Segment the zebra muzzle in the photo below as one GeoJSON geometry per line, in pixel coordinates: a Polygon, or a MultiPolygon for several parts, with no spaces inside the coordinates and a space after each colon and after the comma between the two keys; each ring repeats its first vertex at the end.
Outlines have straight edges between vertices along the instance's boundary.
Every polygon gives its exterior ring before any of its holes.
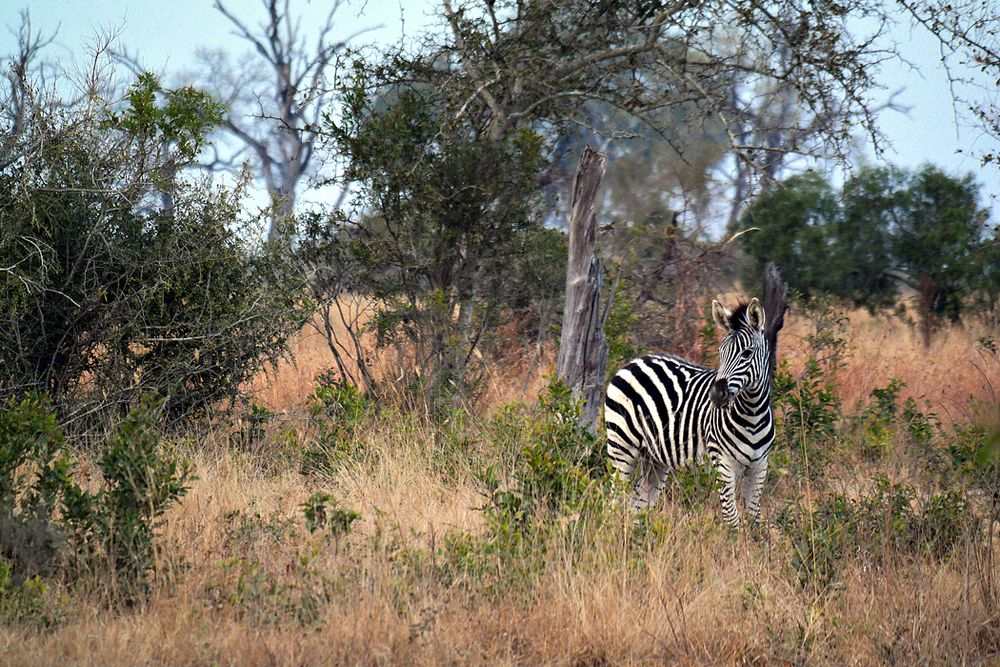
{"type": "Polygon", "coordinates": [[[709,393],[709,397],[713,404],[718,408],[728,407],[733,401],[735,397],[735,393],[730,388],[726,379],[717,379],[712,385],[709,393]]]}

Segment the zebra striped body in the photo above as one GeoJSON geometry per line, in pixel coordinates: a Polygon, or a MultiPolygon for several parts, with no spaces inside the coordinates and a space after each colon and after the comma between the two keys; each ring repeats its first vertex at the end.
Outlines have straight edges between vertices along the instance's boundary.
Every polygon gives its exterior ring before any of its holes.
{"type": "Polygon", "coordinates": [[[730,313],[717,304],[716,321],[728,332],[720,347],[720,368],[707,368],[673,356],[653,355],[633,360],[616,374],[609,384],[605,405],[605,423],[607,431],[607,451],[615,468],[635,484],[631,502],[639,510],[654,503],[670,471],[708,456],[720,474],[723,519],[735,525],[740,521],[735,499],[738,485],[747,513],[756,521],[762,485],[766,475],[768,454],[774,439],[774,422],[769,400],[768,351],[763,332],[763,311],[756,299],[730,313]],[[641,476],[635,480],[635,470],[641,466],[641,476]]]}

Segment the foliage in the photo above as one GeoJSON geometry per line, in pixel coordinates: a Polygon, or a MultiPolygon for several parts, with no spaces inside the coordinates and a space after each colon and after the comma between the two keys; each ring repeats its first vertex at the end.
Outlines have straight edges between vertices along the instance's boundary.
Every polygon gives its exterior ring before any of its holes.
{"type": "Polygon", "coordinates": [[[812,513],[802,508],[788,508],[779,518],[779,525],[792,542],[793,554],[790,564],[797,573],[802,585],[814,585],[823,590],[834,582],[845,559],[849,557],[882,566],[891,557],[924,554],[936,559],[945,558],[959,541],[974,525],[968,502],[959,492],[949,490],[920,499],[911,487],[879,477],[857,499],[851,499],[839,494],[822,500],[812,513]]]}
{"type": "Polygon", "coordinates": [[[16,583],[36,575],[50,575],[58,563],[58,557],[66,539],[66,532],[59,521],[59,513],[67,496],[74,498],[82,496],[82,491],[71,482],[69,461],[61,431],[46,399],[35,396],[18,400],[8,399],[0,412],[0,557],[6,560],[7,576],[16,583]]]}
{"type": "Polygon", "coordinates": [[[251,619],[255,624],[293,621],[303,626],[313,625],[320,620],[322,607],[329,603],[340,582],[340,574],[327,572],[320,560],[330,539],[339,541],[358,517],[356,513],[339,507],[330,494],[316,493],[303,504],[308,533],[321,532],[324,542],[296,547],[280,560],[277,569],[263,554],[274,549],[288,549],[299,534],[296,520],[275,515],[268,517],[236,511],[227,516],[223,558],[220,564],[220,577],[214,579],[206,593],[217,604],[231,606],[239,616],[251,619]]]}
{"type": "Polygon", "coordinates": [[[421,387],[431,399],[467,390],[466,369],[486,331],[497,323],[502,310],[517,307],[511,294],[529,302],[558,292],[559,238],[541,229],[535,192],[542,152],[541,138],[529,131],[514,133],[502,142],[468,141],[469,128],[464,120],[452,119],[447,100],[435,91],[418,88],[398,88],[382,93],[370,93],[372,72],[358,61],[353,77],[344,83],[345,110],[339,123],[328,123],[332,145],[348,162],[345,178],[358,184],[357,205],[365,211],[354,220],[332,220],[338,232],[317,238],[308,250],[365,266],[365,272],[352,277],[361,292],[379,301],[375,325],[379,342],[412,346],[421,387]],[[315,242],[327,245],[317,250],[315,242]]]}
{"type": "Polygon", "coordinates": [[[107,117],[101,127],[107,131],[118,131],[131,138],[138,144],[154,141],[176,146],[177,157],[182,160],[191,160],[197,155],[203,146],[206,134],[223,121],[223,107],[208,94],[189,86],[170,90],[165,90],[156,76],[148,72],[142,72],[126,95],[127,105],[123,112],[108,110],[107,117]]]}
{"type": "Polygon", "coordinates": [[[349,532],[353,523],[361,518],[361,515],[354,511],[341,508],[333,495],[322,492],[316,492],[310,496],[302,506],[307,528],[311,534],[319,530],[326,529],[331,536],[337,539],[349,532]]]}
{"type": "Polygon", "coordinates": [[[838,372],[842,368],[849,344],[846,326],[846,317],[841,309],[827,299],[820,298],[812,301],[798,300],[802,314],[810,323],[813,330],[804,337],[808,347],[808,354],[798,375],[794,374],[787,360],[783,360],[776,369],[772,384],[772,405],[779,420],[779,434],[785,444],[776,451],[776,462],[781,463],[785,458],[794,462],[813,479],[818,478],[831,455],[831,447],[836,438],[842,411],[838,390],[838,372]]]}
{"type": "Polygon", "coordinates": [[[747,268],[751,280],[768,261],[776,261],[806,299],[828,294],[873,310],[895,304],[899,284],[917,292],[917,309],[926,341],[943,320],[958,321],[969,304],[969,296],[993,289],[985,262],[990,247],[986,238],[988,212],[979,206],[979,186],[971,175],[953,177],[928,164],[913,172],[892,167],[863,169],[847,180],[838,194],[820,174],[813,172],[791,178],[758,199],[738,223],[743,227],[757,226],[759,231],[741,236],[742,245],[754,260],[747,268]]]}
{"type": "Polygon", "coordinates": [[[605,323],[605,334],[609,346],[607,368],[609,378],[632,359],[641,355],[641,349],[636,341],[635,331],[639,322],[639,318],[631,301],[616,295],[611,304],[607,319],[605,323]]]}
{"type": "Polygon", "coordinates": [[[114,429],[104,446],[98,465],[105,483],[98,493],[73,506],[67,506],[67,518],[76,524],[77,548],[84,547],[126,587],[141,581],[154,566],[154,521],[186,493],[192,476],[189,464],[163,456],[156,412],[159,402],[147,397],[114,429]],[[80,530],[93,531],[94,542],[86,547],[86,534],[80,530]]]}
{"type": "Polygon", "coordinates": [[[967,482],[973,487],[985,492],[991,497],[995,510],[1000,499],[1000,429],[993,425],[969,424],[955,427],[945,451],[945,460],[940,467],[944,483],[954,483],[960,480],[967,482]]]}
{"type": "MultiPolygon", "coordinates": [[[[828,231],[839,215],[839,207],[835,192],[827,180],[819,172],[810,171],[786,179],[781,185],[762,194],[739,220],[740,228],[755,227],[759,230],[743,234],[739,239],[741,246],[754,260],[745,267],[742,281],[749,287],[759,285],[763,269],[769,261],[780,267],[787,282],[808,299],[820,293],[833,291],[827,246],[828,231]],[[821,262],[815,260],[820,254],[825,259],[821,262]]],[[[735,234],[739,229],[728,229],[726,233],[735,234]]]]}
{"type": "Polygon", "coordinates": [[[19,584],[36,577],[53,577],[59,565],[72,576],[92,575],[91,584],[105,584],[112,595],[129,597],[141,592],[154,565],[155,548],[154,531],[156,518],[185,494],[192,477],[188,464],[164,456],[157,428],[157,402],[146,398],[107,436],[98,465],[103,482],[96,492],[85,491],[76,481],[60,428],[46,399],[31,397],[18,401],[8,400],[0,419],[0,556],[6,562],[9,579],[19,584]]]}
{"type": "Polygon", "coordinates": [[[342,466],[366,460],[367,454],[359,437],[358,429],[374,412],[375,406],[357,387],[338,377],[332,370],[317,376],[317,387],[310,402],[311,421],[319,428],[313,442],[302,451],[301,471],[305,473],[322,472],[327,473],[337,470],[342,466]]]}
{"type": "Polygon", "coordinates": [[[780,468],[785,461],[793,464],[798,474],[807,474],[810,479],[819,479],[826,465],[831,460],[831,447],[837,436],[837,428],[841,413],[841,404],[836,388],[836,377],[823,365],[811,357],[806,360],[803,370],[797,376],[793,374],[787,360],[783,360],[776,369],[772,387],[772,405],[778,418],[780,441],[775,453],[775,465],[780,468]]]}
{"type": "MultiPolygon", "coordinates": [[[[415,356],[414,381],[434,403],[474,389],[476,377],[468,371],[486,334],[507,312],[518,265],[544,267],[549,254],[531,246],[543,225],[538,184],[552,185],[557,148],[597,108],[621,111],[623,122],[608,123],[601,136],[619,139],[624,132],[676,141],[670,156],[676,164],[697,165],[677,177],[685,190],[704,190],[705,171],[726,152],[717,145],[728,137],[744,159],[753,162],[760,158],[732,136],[717,108],[738,123],[759,119],[745,95],[760,86],[777,85],[802,95],[812,109],[836,109],[820,127],[808,130],[810,146],[774,145],[774,151],[811,150],[822,143],[840,152],[854,128],[849,118],[866,124],[862,91],[871,85],[869,68],[877,59],[867,46],[858,47],[842,27],[845,15],[880,14],[865,2],[850,2],[835,9],[794,2],[775,14],[763,8],[739,8],[727,3],[684,4],[668,7],[611,1],[597,11],[587,2],[526,4],[512,1],[469,1],[443,7],[448,30],[427,31],[412,49],[392,47],[380,53],[355,54],[337,86],[343,106],[338,114],[326,114],[324,129],[330,149],[345,162],[343,178],[355,194],[353,214],[332,217],[323,243],[335,242],[337,249],[318,253],[365,267],[362,288],[380,304],[375,326],[383,342],[395,343],[415,356]],[[788,16],[804,23],[789,40],[788,16]],[[717,26],[728,26],[724,40],[713,32],[717,26]],[[791,68],[786,59],[802,58],[791,68]]],[[[519,283],[532,288],[530,301],[545,304],[559,291],[558,279],[519,283]]],[[[786,114],[781,121],[783,131],[809,121],[786,114]]],[[[677,289],[690,267],[669,267],[677,289]]],[[[684,319],[687,302],[674,316],[684,319]]]]}
{"type": "Polygon", "coordinates": [[[49,393],[62,419],[120,416],[146,391],[164,396],[163,410],[173,418],[190,416],[238,399],[247,380],[286,351],[286,338],[304,318],[301,284],[278,243],[263,249],[249,242],[241,187],[231,192],[181,177],[178,172],[192,157],[219,116],[217,103],[193,88],[163,89],[152,75],[143,75],[132,87],[121,106],[66,103],[38,95],[33,109],[14,139],[10,159],[0,162],[0,266],[7,267],[0,291],[0,397],[15,396],[26,390],[49,393]]]}
{"type": "Polygon", "coordinates": [[[580,425],[579,416],[580,406],[572,397],[570,390],[559,380],[553,378],[544,394],[539,397],[537,418],[533,420],[527,434],[527,440],[515,462],[511,482],[505,486],[501,484],[493,468],[487,468],[481,477],[491,495],[486,510],[491,524],[513,521],[520,527],[527,528],[534,517],[547,512],[578,508],[585,496],[592,479],[603,474],[602,449],[598,440],[580,425]]]}
{"type": "MultiPolygon", "coordinates": [[[[703,358],[707,351],[717,347],[717,340],[706,341],[699,332],[706,294],[721,288],[721,282],[732,262],[725,243],[706,241],[698,233],[680,228],[676,215],[657,213],[644,220],[616,225],[613,231],[601,237],[601,252],[616,268],[619,285],[615,297],[616,306],[634,313],[635,324],[630,333],[633,348],[645,351],[668,351],[687,358],[703,358]]],[[[618,369],[609,358],[609,368],[618,369]]]]}
{"type": "Polygon", "coordinates": [[[483,510],[488,524],[484,536],[451,533],[446,542],[445,556],[450,568],[486,581],[494,592],[527,585],[544,564],[544,556],[551,543],[559,534],[560,525],[583,521],[584,517],[599,515],[604,510],[609,479],[603,455],[603,444],[579,423],[580,406],[563,383],[553,378],[525,426],[523,416],[506,409],[496,417],[493,432],[512,437],[520,448],[511,462],[511,469],[505,478],[494,463],[476,475],[488,494],[483,510]],[[502,576],[494,579],[491,563],[498,563],[502,576]]]}

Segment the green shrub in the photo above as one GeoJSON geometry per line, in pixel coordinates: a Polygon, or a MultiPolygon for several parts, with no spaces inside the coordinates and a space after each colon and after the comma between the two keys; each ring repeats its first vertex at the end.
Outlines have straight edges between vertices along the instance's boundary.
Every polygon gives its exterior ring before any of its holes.
{"type": "Polygon", "coordinates": [[[82,500],[74,507],[68,507],[67,516],[80,524],[92,521],[94,534],[93,554],[107,566],[126,587],[142,582],[154,565],[154,544],[153,533],[155,520],[186,493],[193,478],[189,463],[163,457],[160,436],[156,428],[158,401],[147,398],[115,427],[98,462],[104,481],[104,487],[87,502],[82,500]]]}
{"type": "Polygon", "coordinates": [[[328,371],[317,377],[317,387],[309,405],[312,421],[318,428],[316,436],[302,452],[301,472],[305,474],[320,473],[331,473],[348,464],[365,462],[372,453],[367,451],[358,435],[359,428],[374,412],[374,404],[355,386],[337,377],[333,371],[328,371]]]}
{"type": "MultiPolygon", "coordinates": [[[[291,621],[303,626],[314,626],[321,618],[321,612],[329,604],[343,577],[343,573],[329,573],[318,563],[326,547],[319,544],[303,544],[295,517],[247,515],[237,511],[227,515],[225,553],[220,563],[221,577],[210,584],[206,593],[216,604],[230,606],[238,616],[259,624],[291,621]],[[276,560],[265,557],[259,550],[269,552],[274,549],[281,549],[285,556],[276,560]],[[288,548],[295,544],[301,545],[293,549],[288,548]]],[[[327,494],[319,493],[310,497],[302,506],[309,532],[324,530],[323,538],[338,538],[348,531],[358,515],[350,511],[338,508],[334,499],[327,494]]]]}
{"type": "Polygon", "coordinates": [[[229,440],[231,446],[241,451],[249,453],[259,453],[265,446],[265,441],[267,434],[267,427],[275,418],[276,414],[263,406],[254,403],[249,406],[249,412],[240,417],[240,428],[233,433],[229,440]]]}
{"type": "Polygon", "coordinates": [[[945,463],[941,466],[942,486],[966,481],[975,488],[985,492],[991,497],[995,506],[1000,498],[1000,431],[983,425],[972,424],[956,427],[950,435],[949,442],[945,449],[945,463]]]}
{"type": "Polygon", "coordinates": [[[337,500],[333,495],[322,492],[316,492],[310,496],[302,506],[307,529],[310,533],[314,533],[318,530],[326,529],[327,534],[337,540],[349,532],[353,523],[361,518],[360,514],[351,510],[340,508],[337,500]]]}
{"type": "Polygon", "coordinates": [[[613,299],[605,326],[605,334],[609,348],[607,366],[609,378],[631,360],[641,355],[642,351],[634,333],[636,331],[639,320],[633,301],[622,294],[617,298],[613,299]]]}
{"type": "Polygon", "coordinates": [[[945,558],[964,535],[974,526],[975,518],[968,503],[959,492],[949,491],[919,499],[912,488],[904,484],[895,484],[881,476],[855,500],[837,495],[822,500],[812,514],[799,507],[790,507],[779,513],[778,524],[790,539],[793,553],[790,563],[803,585],[814,585],[824,589],[834,581],[844,558],[850,557],[881,566],[887,556],[906,556],[927,555],[933,558],[945,558]]]}
{"type": "Polygon", "coordinates": [[[56,418],[46,399],[30,397],[17,401],[8,401],[0,419],[0,557],[9,564],[8,578],[18,586],[32,577],[55,575],[56,566],[63,566],[63,573],[71,578],[89,574],[89,583],[126,598],[142,591],[154,564],[154,520],[184,495],[192,478],[188,464],[164,457],[156,425],[159,402],[147,398],[116,426],[104,444],[98,467],[102,474],[102,484],[96,493],[86,492],[73,480],[73,470],[56,418]]]}
{"type": "Polygon", "coordinates": [[[782,361],[776,369],[772,392],[772,404],[777,416],[781,443],[776,449],[776,467],[781,467],[786,461],[797,469],[796,473],[807,470],[810,478],[818,479],[830,457],[830,450],[837,434],[837,427],[841,412],[841,403],[836,391],[835,377],[828,368],[811,357],[797,379],[792,373],[787,361],[782,361]]]}
{"type": "Polygon", "coordinates": [[[686,508],[691,508],[701,506],[708,502],[714,503],[718,501],[716,494],[718,488],[718,471],[709,461],[704,461],[685,466],[671,473],[668,478],[669,489],[673,492],[674,497],[686,508]]]}
{"type": "Polygon", "coordinates": [[[529,589],[542,567],[552,539],[577,523],[602,512],[611,478],[603,454],[603,443],[580,424],[580,405],[563,383],[553,379],[535,409],[523,414],[512,405],[500,411],[491,422],[490,430],[501,435],[514,451],[509,471],[494,463],[475,474],[488,494],[483,509],[488,526],[482,536],[451,536],[445,543],[444,562],[463,569],[461,576],[475,579],[480,575],[485,578],[481,583],[490,591],[529,589]]]}
{"type": "Polygon", "coordinates": [[[287,339],[312,312],[303,297],[304,277],[292,265],[288,239],[266,245],[252,241],[263,216],[247,217],[244,206],[245,181],[232,190],[209,187],[200,179],[182,176],[214,125],[222,121],[222,106],[192,87],[165,89],[148,73],[135,82],[121,105],[87,95],[73,101],[54,98],[63,85],[25,95],[38,105],[24,115],[0,165],[0,267],[13,267],[0,283],[0,400],[17,397],[26,389],[47,393],[64,423],[72,415],[75,428],[114,423],[146,392],[164,396],[163,414],[176,420],[231,406],[244,398],[248,380],[288,352],[287,339]]]}
{"type": "Polygon", "coordinates": [[[35,575],[48,574],[55,568],[67,536],[67,529],[59,519],[68,497],[76,499],[83,497],[83,492],[70,479],[71,468],[62,434],[48,400],[37,396],[30,396],[19,400],[8,399],[0,410],[0,558],[7,559],[9,579],[17,584],[35,575]]]}
{"type": "Polygon", "coordinates": [[[939,421],[935,415],[921,411],[911,397],[900,403],[899,397],[906,384],[893,377],[885,387],[876,387],[869,393],[870,402],[855,420],[855,433],[860,452],[865,459],[872,461],[880,460],[888,454],[895,443],[902,439],[912,454],[919,454],[927,458],[933,458],[937,455],[928,448],[939,429],[939,421]]]}

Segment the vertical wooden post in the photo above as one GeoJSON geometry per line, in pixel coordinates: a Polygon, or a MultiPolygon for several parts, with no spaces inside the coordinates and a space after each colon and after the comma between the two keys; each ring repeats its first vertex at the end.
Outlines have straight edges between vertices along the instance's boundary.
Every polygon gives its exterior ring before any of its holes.
{"type": "Polygon", "coordinates": [[[605,172],[604,155],[586,147],[583,152],[574,181],[572,206],[569,224],[569,248],[566,278],[565,302],[559,350],[556,366],[556,376],[571,389],[575,397],[583,400],[583,423],[593,434],[603,397],[608,353],[608,345],[603,331],[608,309],[601,309],[602,268],[596,252],[596,203],[598,191],[605,172]]]}
{"type": "Polygon", "coordinates": [[[784,315],[787,308],[787,284],[783,281],[775,264],[769,263],[765,268],[763,295],[763,306],[765,314],[765,335],[768,341],[769,351],[768,367],[769,373],[769,381],[773,384],[776,362],[778,335],[784,324],[784,315]]]}

